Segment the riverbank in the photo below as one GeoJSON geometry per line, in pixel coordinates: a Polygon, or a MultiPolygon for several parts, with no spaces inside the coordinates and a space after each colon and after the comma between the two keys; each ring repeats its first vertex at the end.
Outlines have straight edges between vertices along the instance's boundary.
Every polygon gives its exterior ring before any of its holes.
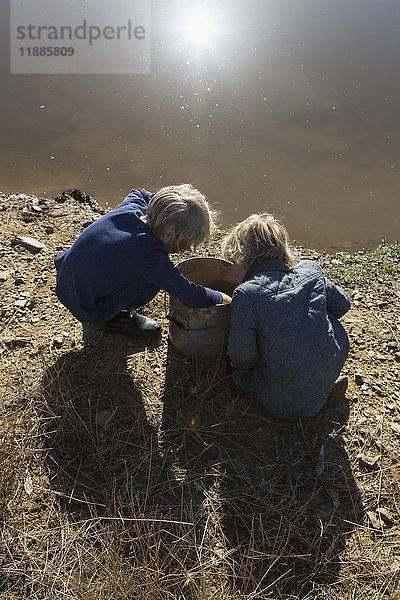
{"type": "MultiPolygon", "coordinates": [[[[300,255],[318,261],[333,281],[342,285],[352,298],[352,310],[342,319],[351,339],[351,352],[344,370],[350,381],[346,397],[338,405],[325,407],[318,416],[300,421],[280,421],[260,412],[257,406],[234,390],[223,364],[201,363],[180,356],[168,344],[163,294],[159,295],[144,311],[164,324],[162,340],[146,345],[79,324],[55,299],[53,256],[71,244],[82,229],[103,213],[84,196],[41,199],[15,194],[0,195],[1,243],[0,247],[1,331],[1,436],[0,483],[1,535],[0,598],[66,599],[157,598],[207,599],[260,598],[335,600],[399,598],[400,566],[399,487],[400,395],[400,245],[384,243],[373,252],[329,255],[299,248],[300,255]]],[[[217,233],[202,255],[217,255],[222,233],[217,233]]]]}

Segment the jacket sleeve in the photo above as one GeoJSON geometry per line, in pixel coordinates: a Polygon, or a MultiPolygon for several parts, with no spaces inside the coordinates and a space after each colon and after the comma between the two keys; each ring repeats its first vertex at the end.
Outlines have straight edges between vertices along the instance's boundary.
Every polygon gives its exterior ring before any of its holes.
{"type": "Polygon", "coordinates": [[[340,318],[346,313],[347,313],[351,306],[351,303],[348,294],[344,290],[337,286],[332,283],[329,279],[325,278],[326,280],[326,288],[327,310],[331,312],[335,317],[340,318]]]}
{"type": "Polygon", "coordinates": [[[259,362],[259,351],[257,341],[257,321],[253,305],[247,294],[240,289],[236,289],[232,298],[231,328],[228,347],[228,351],[232,364],[235,369],[248,370],[256,366],[259,362]]]}
{"type": "Polygon", "coordinates": [[[182,275],[178,268],[174,266],[167,254],[155,248],[153,251],[148,252],[143,261],[143,277],[148,281],[177,298],[184,304],[190,308],[205,308],[213,306],[222,302],[223,298],[220,292],[204,286],[202,286],[190,281],[182,275]]]}
{"type": "Polygon", "coordinates": [[[147,206],[150,200],[155,194],[149,192],[144,189],[139,188],[137,189],[132,189],[119,206],[125,205],[130,205],[136,208],[140,208],[143,215],[146,214],[147,206]]]}

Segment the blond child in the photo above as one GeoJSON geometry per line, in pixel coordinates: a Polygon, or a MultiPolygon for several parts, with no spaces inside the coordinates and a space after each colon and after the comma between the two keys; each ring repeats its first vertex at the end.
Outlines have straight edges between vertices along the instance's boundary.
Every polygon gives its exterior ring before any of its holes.
{"type": "Polygon", "coordinates": [[[229,302],[231,298],[220,292],[188,281],[173,264],[167,254],[190,249],[202,243],[209,234],[213,224],[213,214],[204,195],[187,183],[181,185],[164,187],[154,194],[142,189],[133,189],[121,204],[85,229],[70,248],[60,253],[55,259],[57,274],[56,295],[77,319],[83,322],[100,324],[108,331],[129,336],[149,336],[160,333],[161,325],[154,320],[137,313],[135,309],[145,305],[162,289],[172,294],[188,306],[193,308],[208,307],[216,304],[229,302]]]}
{"type": "Polygon", "coordinates": [[[348,337],[339,320],[350,308],[350,301],[347,294],[328,280],[321,269],[315,262],[308,260],[296,261],[290,250],[288,234],[283,225],[270,214],[254,214],[236,226],[225,240],[223,246],[223,257],[233,262],[233,270],[240,285],[235,289],[232,299],[231,329],[228,348],[234,381],[241,390],[254,396],[269,413],[282,418],[308,417],[318,412],[325,403],[345,362],[349,348],[348,337]]]}

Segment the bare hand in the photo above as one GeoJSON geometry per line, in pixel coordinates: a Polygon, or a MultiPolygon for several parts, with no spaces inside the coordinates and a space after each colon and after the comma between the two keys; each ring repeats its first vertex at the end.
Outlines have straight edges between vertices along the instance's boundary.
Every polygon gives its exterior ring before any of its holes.
{"type": "Polygon", "coordinates": [[[222,292],[220,292],[222,296],[223,300],[222,299],[222,304],[227,304],[231,303],[231,297],[222,292]]]}

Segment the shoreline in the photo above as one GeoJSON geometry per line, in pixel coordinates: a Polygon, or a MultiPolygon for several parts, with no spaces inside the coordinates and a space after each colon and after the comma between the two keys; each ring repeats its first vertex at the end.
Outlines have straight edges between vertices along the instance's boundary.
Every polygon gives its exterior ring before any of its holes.
{"type": "MultiPolygon", "coordinates": [[[[320,254],[326,253],[332,255],[342,252],[353,254],[360,252],[373,252],[377,247],[383,243],[396,243],[398,237],[388,241],[385,236],[373,243],[365,243],[360,248],[360,243],[350,242],[342,246],[334,246],[336,245],[325,246],[320,243],[316,244],[300,241],[296,239],[291,240],[294,246],[301,248],[314,250],[320,254]]],[[[5,198],[11,198],[25,196],[28,198],[36,198],[41,201],[47,202],[51,202],[56,198],[61,198],[67,191],[61,191],[60,187],[58,192],[54,191],[44,192],[42,197],[40,194],[17,192],[4,192],[0,191],[0,202],[5,198]]],[[[110,210],[118,205],[118,200],[115,206],[110,206],[107,201],[100,204],[90,195],[82,192],[78,188],[76,191],[88,196],[96,204],[100,211],[105,211],[110,210]]],[[[227,231],[235,225],[228,225],[226,226],[221,226],[221,230],[227,231]]],[[[120,201],[124,200],[124,195],[121,195],[120,201]]]]}

